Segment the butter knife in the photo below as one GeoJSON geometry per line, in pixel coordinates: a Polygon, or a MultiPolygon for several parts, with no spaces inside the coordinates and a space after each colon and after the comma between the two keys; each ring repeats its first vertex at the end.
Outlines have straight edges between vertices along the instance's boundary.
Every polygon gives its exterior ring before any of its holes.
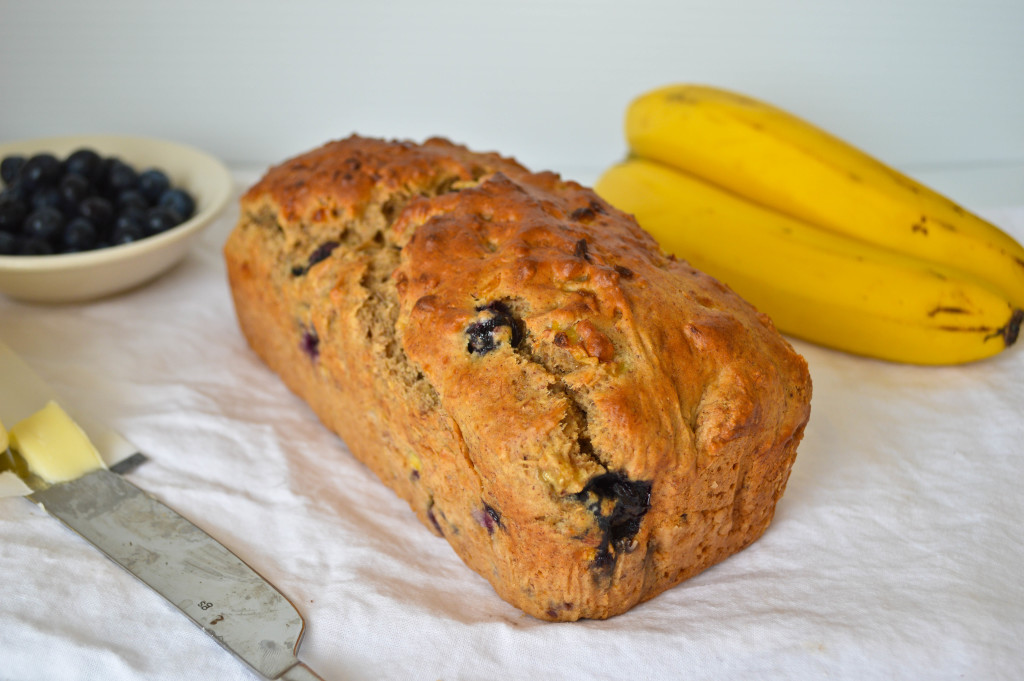
{"type": "MultiPolygon", "coordinates": [[[[20,471],[33,492],[27,497],[166,599],[225,648],[266,678],[283,681],[319,681],[323,679],[296,658],[304,627],[303,619],[293,604],[249,566],[197,526],[111,470],[98,469],[71,481],[50,485],[20,471]]],[[[54,399],[44,382],[0,341],[0,421],[10,423],[25,412],[25,397],[54,399]]],[[[104,429],[105,436],[118,441],[119,437],[104,429]]]]}

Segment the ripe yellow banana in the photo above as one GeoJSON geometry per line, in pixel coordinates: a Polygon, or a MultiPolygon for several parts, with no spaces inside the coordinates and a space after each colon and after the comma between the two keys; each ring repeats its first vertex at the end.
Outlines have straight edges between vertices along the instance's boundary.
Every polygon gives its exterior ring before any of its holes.
{"type": "Polygon", "coordinates": [[[765,208],[660,163],[631,158],[607,170],[596,183],[597,193],[617,207],[636,216],[639,223],[666,249],[722,281],[769,316],[783,332],[841,350],[894,361],[921,364],[956,364],[992,356],[1016,341],[1024,313],[999,292],[971,275],[824,230],[765,208]]]}
{"type": "Polygon", "coordinates": [[[998,287],[1016,307],[1024,307],[1024,248],[1004,232],[924,186],[822,130],[782,110],[750,98],[707,86],[681,85],[657,89],[634,100],[628,108],[625,127],[631,154],[681,169],[757,203],[810,224],[903,253],[967,272],[998,287]]]}

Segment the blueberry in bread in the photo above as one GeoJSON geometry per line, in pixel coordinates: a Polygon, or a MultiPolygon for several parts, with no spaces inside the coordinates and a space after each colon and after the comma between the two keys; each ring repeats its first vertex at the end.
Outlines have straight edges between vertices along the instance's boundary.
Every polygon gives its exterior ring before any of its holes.
{"type": "Polygon", "coordinates": [[[590,190],[552,173],[532,173],[509,158],[475,152],[438,138],[419,144],[353,137],[330,143],[274,167],[242,197],[241,216],[224,249],[239,326],[255,351],[344,440],[351,452],[407,501],[426,527],[447,539],[465,562],[490,582],[501,597],[539,619],[606,618],[624,611],[744,548],[763,533],[784,490],[809,413],[811,383],[805,362],[777,332],[770,321],[718,281],[665,254],[632,218],[611,207],[590,190]]]}

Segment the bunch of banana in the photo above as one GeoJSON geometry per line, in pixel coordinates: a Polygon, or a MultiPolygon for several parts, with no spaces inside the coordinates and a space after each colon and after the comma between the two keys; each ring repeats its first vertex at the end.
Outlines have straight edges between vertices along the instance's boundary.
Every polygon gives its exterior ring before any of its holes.
{"type": "Polygon", "coordinates": [[[683,85],[656,90],[637,99],[629,107],[625,124],[631,157],[605,171],[595,190],[612,204],[633,215],[666,249],[724,282],[772,318],[781,331],[823,345],[866,356],[918,364],[955,364],[991,357],[1015,342],[1024,316],[1024,248],[1004,232],[916,182],[810,124],[769,105],[713,88],[683,85]]]}

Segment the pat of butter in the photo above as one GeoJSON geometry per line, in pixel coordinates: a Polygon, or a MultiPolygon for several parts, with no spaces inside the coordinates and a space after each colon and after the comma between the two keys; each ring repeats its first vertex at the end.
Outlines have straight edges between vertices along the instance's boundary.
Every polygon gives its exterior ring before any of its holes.
{"type": "Polygon", "coordinates": [[[104,467],[102,459],[84,431],[76,424],[56,402],[51,401],[42,409],[13,426],[10,431],[10,447],[23,458],[30,471],[48,483],[53,484],[76,479],[89,472],[104,467]]]}
{"type": "Polygon", "coordinates": [[[0,453],[4,452],[8,448],[9,444],[9,439],[7,431],[4,426],[2,422],[0,422],[0,453]]]}

